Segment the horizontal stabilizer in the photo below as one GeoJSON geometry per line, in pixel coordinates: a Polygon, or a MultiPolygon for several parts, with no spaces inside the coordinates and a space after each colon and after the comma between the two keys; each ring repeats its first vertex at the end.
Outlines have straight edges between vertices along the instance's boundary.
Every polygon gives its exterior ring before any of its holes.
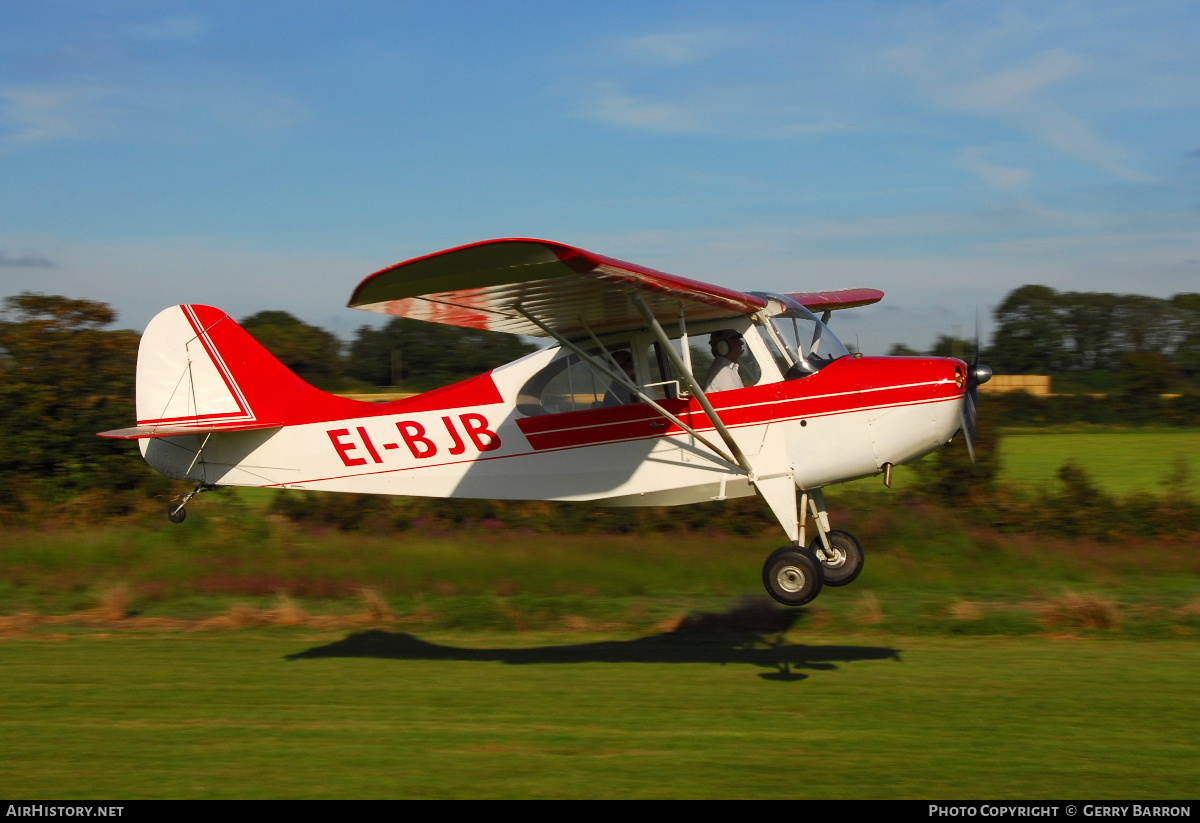
{"type": "Polygon", "coordinates": [[[281,428],[283,423],[256,423],[234,423],[226,425],[172,426],[165,425],[149,426],[138,426],[97,433],[100,437],[131,440],[186,435],[221,433],[240,431],[281,428]]]}

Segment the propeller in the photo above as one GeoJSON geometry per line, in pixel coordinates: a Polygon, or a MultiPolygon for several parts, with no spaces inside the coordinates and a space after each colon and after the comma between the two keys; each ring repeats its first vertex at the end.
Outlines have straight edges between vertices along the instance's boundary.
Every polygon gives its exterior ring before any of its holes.
{"type": "Polygon", "coordinates": [[[976,320],[975,349],[972,363],[968,369],[965,398],[960,410],[960,419],[961,427],[972,462],[976,461],[974,443],[978,420],[979,386],[989,381],[993,373],[989,367],[980,363],[979,323],[977,315],[976,320]]]}

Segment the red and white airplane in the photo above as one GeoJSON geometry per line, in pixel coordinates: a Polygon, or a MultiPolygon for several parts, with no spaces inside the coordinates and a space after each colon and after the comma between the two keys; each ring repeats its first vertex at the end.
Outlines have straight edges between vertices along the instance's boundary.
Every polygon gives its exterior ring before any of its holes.
{"type": "Polygon", "coordinates": [[[137,426],[100,435],[137,440],[148,464],[168,477],[197,482],[196,489],[170,508],[171,520],[181,521],[191,496],[221,485],[439,497],[602,502],[615,506],[663,506],[761,494],[790,540],[763,565],[764,585],[774,598],[793,607],[813,600],[824,585],[844,586],[860,574],[865,556],[857,538],[829,527],[822,487],[880,473],[934,451],[962,430],[971,446],[979,384],[991,376],[988,368],[953,359],[852,356],[827,327],[831,311],[876,303],[884,293],[869,289],[787,294],[732,291],[539,239],[505,239],[472,244],[401,263],[368,276],[351,295],[350,307],[427,321],[552,339],[556,344],[477,377],[406,399],[374,404],[331,395],[303,382],[224,312],[207,306],[180,304],[155,316],[141,339],[136,379],[137,426]],[[740,354],[738,383],[720,392],[702,376],[711,356],[689,344],[697,339],[727,366],[740,354]],[[817,536],[805,546],[809,515],[817,536]]]}

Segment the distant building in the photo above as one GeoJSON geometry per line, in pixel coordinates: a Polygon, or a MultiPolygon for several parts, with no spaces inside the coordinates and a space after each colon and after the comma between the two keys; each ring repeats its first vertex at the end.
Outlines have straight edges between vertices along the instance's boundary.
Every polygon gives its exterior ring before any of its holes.
{"type": "Polygon", "coordinates": [[[980,393],[1001,393],[1023,391],[1035,396],[1047,396],[1051,394],[1051,375],[994,375],[989,382],[983,384],[979,387],[980,393]]]}

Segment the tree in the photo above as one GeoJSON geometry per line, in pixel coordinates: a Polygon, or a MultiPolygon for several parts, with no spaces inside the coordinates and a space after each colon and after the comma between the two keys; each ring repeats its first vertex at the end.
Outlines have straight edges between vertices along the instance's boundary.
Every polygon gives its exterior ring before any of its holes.
{"type": "Polygon", "coordinates": [[[1060,369],[1064,354],[1064,333],[1062,319],[1059,315],[1059,294],[1053,289],[1045,286],[1027,285],[1012,291],[994,312],[997,326],[989,359],[995,371],[1007,373],[1052,373],[1060,369]]]}
{"type": "Polygon", "coordinates": [[[1196,293],[1175,294],[1170,300],[1171,322],[1175,332],[1173,359],[1188,377],[1200,377],[1200,294],[1196,293]]]}
{"type": "Polygon", "coordinates": [[[360,327],[350,347],[347,374],[378,386],[402,385],[417,390],[428,390],[472,377],[535,351],[537,347],[514,335],[449,326],[405,318],[394,318],[382,329],[360,327]]]}
{"type": "Polygon", "coordinates": [[[26,293],[5,299],[0,316],[0,440],[4,445],[4,458],[0,466],[0,504],[11,505],[24,495],[63,499],[89,488],[126,489],[141,485],[151,474],[129,443],[98,438],[96,432],[129,426],[135,422],[134,389],[138,335],[131,331],[105,330],[117,317],[107,304],[52,295],[26,293]]]}
{"type": "Polygon", "coordinates": [[[1179,369],[1162,354],[1158,352],[1132,352],[1121,357],[1119,375],[1122,395],[1137,402],[1156,401],[1163,394],[1169,391],[1179,376],[1179,369]]]}
{"type": "Polygon", "coordinates": [[[976,345],[975,341],[948,335],[940,334],[929,352],[929,356],[940,357],[955,357],[969,362],[974,356],[976,345]]]}
{"type": "Polygon", "coordinates": [[[1063,306],[1061,315],[1064,331],[1064,343],[1070,347],[1063,354],[1063,366],[1070,371],[1114,370],[1118,357],[1119,342],[1115,329],[1120,298],[1116,295],[1104,293],[1072,293],[1062,295],[1063,306]]]}

